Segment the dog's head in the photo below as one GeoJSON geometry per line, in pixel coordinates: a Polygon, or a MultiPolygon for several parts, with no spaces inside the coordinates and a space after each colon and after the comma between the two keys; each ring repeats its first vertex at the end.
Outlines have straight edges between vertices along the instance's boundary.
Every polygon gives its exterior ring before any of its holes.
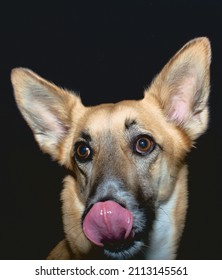
{"type": "Polygon", "coordinates": [[[143,99],[136,101],[123,101],[116,104],[107,104],[91,107],[85,107],[78,96],[71,92],[62,89],[43,79],[29,70],[21,68],[13,69],[12,74],[12,81],[18,106],[24,117],[31,128],[42,150],[48,153],[61,164],[66,166],[72,175],[65,179],[65,187],[62,193],[64,222],[66,235],[73,249],[83,254],[88,254],[93,247],[97,252],[101,251],[110,258],[133,258],[149,244],[148,238],[155,216],[155,209],[170,197],[172,193],[184,162],[185,156],[192,146],[196,138],[206,130],[208,119],[208,109],[207,104],[209,88],[210,45],[206,38],[199,38],[188,43],[170,60],[146,91],[143,99]]]}

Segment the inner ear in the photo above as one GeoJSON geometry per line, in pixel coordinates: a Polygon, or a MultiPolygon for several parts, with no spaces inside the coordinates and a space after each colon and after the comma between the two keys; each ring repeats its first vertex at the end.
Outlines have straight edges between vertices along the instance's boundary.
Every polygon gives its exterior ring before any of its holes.
{"type": "Polygon", "coordinates": [[[209,76],[211,57],[211,52],[209,40],[206,38],[198,38],[189,42],[167,63],[159,74],[154,80],[149,89],[145,93],[144,102],[149,101],[149,97],[151,96],[155,98],[159,104],[167,121],[173,123],[186,131],[193,140],[195,139],[206,130],[208,122],[208,111],[209,81],[209,76]]]}
{"type": "Polygon", "coordinates": [[[198,82],[198,77],[195,71],[190,70],[184,77],[179,77],[179,81],[172,81],[172,83],[169,87],[170,93],[169,98],[166,102],[165,107],[165,112],[167,117],[169,121],[177,123],[178,125],[182,125],[186,123],[191,115],[192,109],[195,110],[195,104],[197,100],[200,89],[199,80],[198,82]]]}

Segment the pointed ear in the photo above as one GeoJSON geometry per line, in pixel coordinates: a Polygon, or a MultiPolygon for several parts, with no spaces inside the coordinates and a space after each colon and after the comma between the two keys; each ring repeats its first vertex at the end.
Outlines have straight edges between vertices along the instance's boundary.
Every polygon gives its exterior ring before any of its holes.
{"type": "Polygon", "coordinates": [[[68,133],[72,124],[72,113],[73,109],[77,110],[80,114],[82,108],[84,108],[80,101],[79,97],[64,90],[45,80],[28,69],[20,68],[12,69],[11,80],[13,85],[15,97],[18,107],[28,124],[31,128],[40,147],[43,151],[49,153],[54,159],[58,159],[58,147],[60,143],[68,133]]]}
{"type": "Polygon", "coordinates": [[[171,122],[185,130],[192,140],[194,140],[206,130],[208,122],[208,110],[209,80],[209,76],[211,57],[210,41],[206,38],[198,38],[189,42],[172,58],[155,79],[150,88],[145,93],[145,101],[151,95],[155,97],[160,105],[167,120],[171,122]]]}

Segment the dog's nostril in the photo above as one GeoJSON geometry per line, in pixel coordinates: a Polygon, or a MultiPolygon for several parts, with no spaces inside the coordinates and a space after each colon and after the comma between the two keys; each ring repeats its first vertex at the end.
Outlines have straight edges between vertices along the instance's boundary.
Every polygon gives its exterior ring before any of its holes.
{"type": "Polygon", "coordinates": [[[108,200],[110,201],[99,202],[93,205],[93,206],[90,210],[85,217],[83,221],[83,230],[88,239],[92,241],[95,245],[102,246],[108,242],[119,242],[124,241],[132,236],[133,218],[132,213],[118,203],[108,200]]]}

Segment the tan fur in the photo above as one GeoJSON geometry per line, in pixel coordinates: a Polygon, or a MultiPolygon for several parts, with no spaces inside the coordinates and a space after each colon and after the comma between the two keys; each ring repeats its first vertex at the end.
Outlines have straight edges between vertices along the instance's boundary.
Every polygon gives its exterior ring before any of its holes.
{"type": "Polygon", "coordinates": [[[30,126],[41,149],[49,154],[62,165],[66,166],[70,170],[72,175],[67,176],[64,181],[64,186],[61,196],[63,204],[63,219],[65,235],[65,239],[58,244],[49,255],[48,259],[86,259],[92,257],[92,253],[98,249],[86,237],[82,229],[82,218],[88,198],[91,190],[80,188],[86,183],[86,179],[78,170],[73,162],[74,150],[74,145],[85,128],[93,140],[94,157],[89,179],[92,184],[100,177],[110,176],[127,180],[127,192],[136,195],[138,182],[142,185],[148,180],[149,187],[141,189],[146,198],[152,197],[155,201],[156,217],[150,237],[150,247],[145,254],[146,259],[165,258],[172,259],[176,257],[176,252],[184,226],[187,206],[187,168],[184,163],[186,154],[189,152],[198,136],[206,130],[208,123],[208,110],[210,51],[210,44],[207,38],[197,38],[185,45],[166,65],[146,91],[142,100],[134,101],[123,101],[116,104],[104,104],[92,107],[85,107],[78,96],[71,92],[66,91],[45,80],[29,70],[21,68],[13,69],[12,74],[12,81],[18,106],[25,119],[30,126]],[[136,120],[140,133],[148,133],[153,136],[156,142],[161,148],[147,171],[145,172],[146,165],[142,165],[138,156],[133,155],[128,142],[129,135],[124,130],[124,125],[127,119],[136,120]],[[167,222],[169,226],[165,229],[167,222]]]}

